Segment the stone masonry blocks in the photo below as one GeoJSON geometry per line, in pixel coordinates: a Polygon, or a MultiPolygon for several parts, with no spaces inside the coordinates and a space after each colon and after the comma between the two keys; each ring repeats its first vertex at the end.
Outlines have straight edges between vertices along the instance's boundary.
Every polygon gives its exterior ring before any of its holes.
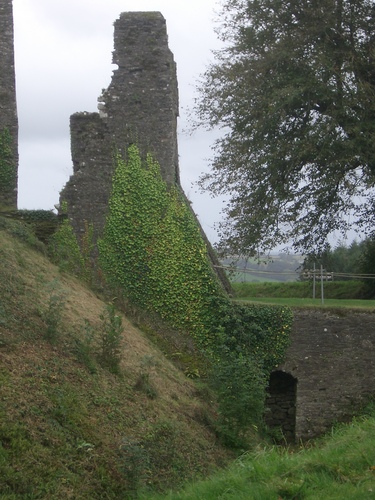
{"type": "Polygon", "coordinates": [[[12,0],[0,0],[0,134],[6,129],[10,132],[13,167],[14,174],[12,179],[4,185],[0,185],[0,208],[13,209],[17,208],[17,188],[18,166],[18,122],[16,100],[14,48],[13,11],[12,0]]]}
{"type": "Polygon", "coordinates": [[[158,12],[128,12],[122,13],[114,25],[114,43],[113,62],[119,66],[113,73],[112,80],[109,86],[98,99],[98,113],[77,113],[71,117],[71,148],[74,172],[61,194],[60,199],[68,204],[68,215],[77,233],[82,234],[85,227],[85,221],[93,223],[96,235],[100,234],[104,226],[110,193],[113,170],[113,156],[116,150],[126,154],[128,146],[134,142],[138,145],[143,156],[150,152],[159,163],[163,179],[170,185],[179,184],[177,141],[178,92],[177,86],[176,67],[172,54],[168,47],[168,41],[165,18],[158,12]]]}
{"type": "Polygon", "coordinates": [[[293,312],[295,317],[290,347],[287,352],[285,363],[276,368],[292,375],[297,380],[295,436],[297,440],[314,438],[329,430],[333,423],[339,421],[349,421],[375,394],[374,382],[375,378],[375,340],[374,313],[370,313],[355,311],[306,309],[293,312]]]}

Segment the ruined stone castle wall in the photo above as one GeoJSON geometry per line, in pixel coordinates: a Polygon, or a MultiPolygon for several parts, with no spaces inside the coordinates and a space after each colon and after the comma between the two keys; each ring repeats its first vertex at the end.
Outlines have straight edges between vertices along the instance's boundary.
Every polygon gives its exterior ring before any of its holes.
{"type": "Polygon", "coordinates": [[[125,136],[138,144],[142,152],[150,153],[159,162],[163,179],[169,184],[174,184],[179,181],[177,138],[178,96],[176,68],[172,53],[169,48],[165,20],[159,12],[130,12],[122,14],[115,24],[113,62],[119,66],[114,72],[111,84],[102,97],[108,117],[108,125],[120,149],[125,136]]]}
{"type": "Polygon", "coordinates": [[[143,156],[150,152],[159,163],[163,179],[170,185],[179,183],[177,140],[178,92],[177,86],[176,67],[168,42],[165,19],[159,12],[126,12],[114,23],[114,43],[113,62],[119,67],[114,71],[111,83],[98,99],[98,113],[77,113],[71,117],[71,148],[74,172],[61,194],[60,199],[68,203],[68,215],[78,234],[83,233],[86,221],[93,224],[97,235],[102,232],[108,207],[113,171],[113,154],[117,150],[125,154],[129,145],[135,142],[139,147],[143,156]]]}
{"type": "Polygon", "coordinates": [[[100,117],[98,113],[90,113],[85,112],[72,115],[70,119],[71,141],[71,148],[73,163],[73,173],[62,194],[63,200],[67,201],[70,220],[77,235],[83,234],[86,223],[92,223],[97,230],[103,228],[108,207],[109,196],[111,189],[111,178],[113,169],[111,160],[113,153],[109,132],[105,122],[100,117]]]}
{"type": "Polygon", "coordinates": [[[16,101],[14,49],[13,11],[12,4],[12,0],[0,0],[0,134],[4,133],[4,129],[8,130],[10,135],[12,155],[11,161],[12,165],[10,177],[7,173],[5,181],[0,173],[0,178],[2,181],[0,184],[0,208],[17,208],[17,185],[18,163],[18,123],[16,101]]]}
{"type": "MultiPolygon", "coordinates": [[[[114,25],[114,44],[113,61],[118,67],[113,74],[111,83],[98,99],[98,113],[76,113],[71,118],[71,147],[73,166],[73,174],[60,195],[60,202],[65,201],[68,207],[68,216],[77,234],[82,235],[88,222],[93,224],[95,239],[99,236],[104,228],[111,188],[111,181],[114,169],[113,157],[117,150],[125,155],[129,145],[136,142],[143,157],[150,152],[160,165],[162,178],[170,185],[177,185],[181,190],[179,175],[177,138],[178,92],[176,65],[169,47],[165,19],[159,12],[128,12],[122,13],[114,25]]],[[[219,263],[211,246],[201,228],[213,267],[225,289],[231,293],[231,286],[224,272],[218,268],[219,263]]]]}

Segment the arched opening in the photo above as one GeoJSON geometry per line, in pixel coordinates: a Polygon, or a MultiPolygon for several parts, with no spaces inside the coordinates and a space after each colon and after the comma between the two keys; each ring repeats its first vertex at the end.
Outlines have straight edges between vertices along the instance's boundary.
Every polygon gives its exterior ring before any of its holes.
{"type": "Polygon", "coordinates": [[[284,439],[288,442],[295,442],[296,404],[297,379],[290,374],[282,371],[275,371],[271,373],[269,383],[267,390],[265,421],[270,430],[277,429],[281,430],[284,439]]]}

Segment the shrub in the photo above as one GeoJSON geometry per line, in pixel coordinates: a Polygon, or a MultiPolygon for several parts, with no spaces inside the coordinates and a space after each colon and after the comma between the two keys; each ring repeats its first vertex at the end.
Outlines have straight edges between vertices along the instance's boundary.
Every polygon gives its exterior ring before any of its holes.
{"type": "Polygon", "coordinates": [[[74,351],[77,357],[78,361],[85,365],[89,372],[93,374],[97,372],[94,360],[93,342],[94,338],[95,330],[94,328],[86,318],[84,324],[81,328],[79,338],[75,339],[75,347],[74,351]]]}
{"type": "Polygon", "coordinates": [[[123,438],[119,450],[119,455],[120,469],[125,478],[126,479],[129,491],[132,492],[135,498],[138,497],[136,493],[138,489],[144,482],[148,476],[149,468],[149,459],[148,454],[139,441],[131,438],[123,438]]]}
{"type": "Polygon", "coordinates": [[[134,389],[138,391],[142,392],[150,399],[155,399],[158,395],[158,393],[156,389],[152,383],[150,379],[150,374],[146,372],[141,372],[138,377],[134,386],[134,389]]]}
{"type": "Polygon", "coordinates": [[[91,255],[93,248],[93,225],[85,222],[85,231],[81,240],[81,245],[78,241],[73,228],[69,220],[65,218],[56,232],[50,237],[48,247],[49,253],[52,261],[58,265],[61,271],[68,272],[80,278],[89,283],[92,281],[92,272],[91,255]]]}
{"type": "Polygon", "coordinates": [[[26,244],[30,247],[44,254],[45,252],[45,247],[42,242],[38,239],[32,229],[32,227],[21,221],[6,217],[0,216],[0,228],[5,230],[14,237],[26,244]]]}
{"type": "Polygon", "coordinates": [[[246,447],[246,434],[250,427],[259,425],[262,420],[264,408],[266,381],[265,373],[255,357],[239,355],[227,353],[214,368],[212,381],[217,393],[219,418],[217,424],[219,434],[225,444],[236,447],[246,447]]]}
{"type": "Polygon", "coordinates": [[[59,283],[55,280],[48,284],[49,293],[49,297],[47,305],[45,309],[41,311],[41,316],[46,326],[44,338],[53,344],[57,341],[62,325],[62,315],[65,305],[65,292],[59,287],[59,283]]]}

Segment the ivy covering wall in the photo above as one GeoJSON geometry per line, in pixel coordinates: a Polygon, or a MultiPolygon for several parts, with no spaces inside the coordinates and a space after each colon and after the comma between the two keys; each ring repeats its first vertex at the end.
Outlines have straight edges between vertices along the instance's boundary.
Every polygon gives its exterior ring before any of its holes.
{"type": "Polygon", "coordinates": [[[16,188],[16,180],[17,176],[16,167],[12,150],[12,139],[8,129],[6,128],[0,131],[0,209],[4,209],[15,208],[14,203],[15,196],[14,191],[16,188]]]}
{"type": "Polygon", "coordinates": [[[207,356],[219,400],[219,420],[222,431],[231,443],[236,443],[240,434],[246,430],[251,422],[259,422],[262,416],[268,375],[273,368],[282,361],[289,342],[289,333],[292,322],[292,312],[287,308],[259,306],[248,307],[233,303],[224,293],[210,265],[205,244],[191,210],[176,188],[169,189],[161,177],[159,165],[149,156],[143,164],[137,147],[133,145],[129,148],[126,161],[118,155],[109,207],[109,211],[102,239],[98,241],[100,265],[109,283],[122,289],[129,300],[140,307],[157,313],[173,327],[184,330],[193,338],[198,349],[207,356]]]}
{"type": "Polygon", "coordinates": [[[108,215],[103,237],[99,242],[100,265],[111,283],[122,288],[129,299],[137,305],[156,312],[173,326],[187,330],[202,344],[207,332],[207,326],[204,320],[208,310],[211,297],[221,294],[220,287],[208,261],[206,247],[190,209],[184,202],[177,189],[173,188],[169,190],[161,177],[159,165],[149,156],[143,166],[137,147],[132,145],[128,151],[128,160],[117,157],[117,168],[114,175],[108,215]]]}

